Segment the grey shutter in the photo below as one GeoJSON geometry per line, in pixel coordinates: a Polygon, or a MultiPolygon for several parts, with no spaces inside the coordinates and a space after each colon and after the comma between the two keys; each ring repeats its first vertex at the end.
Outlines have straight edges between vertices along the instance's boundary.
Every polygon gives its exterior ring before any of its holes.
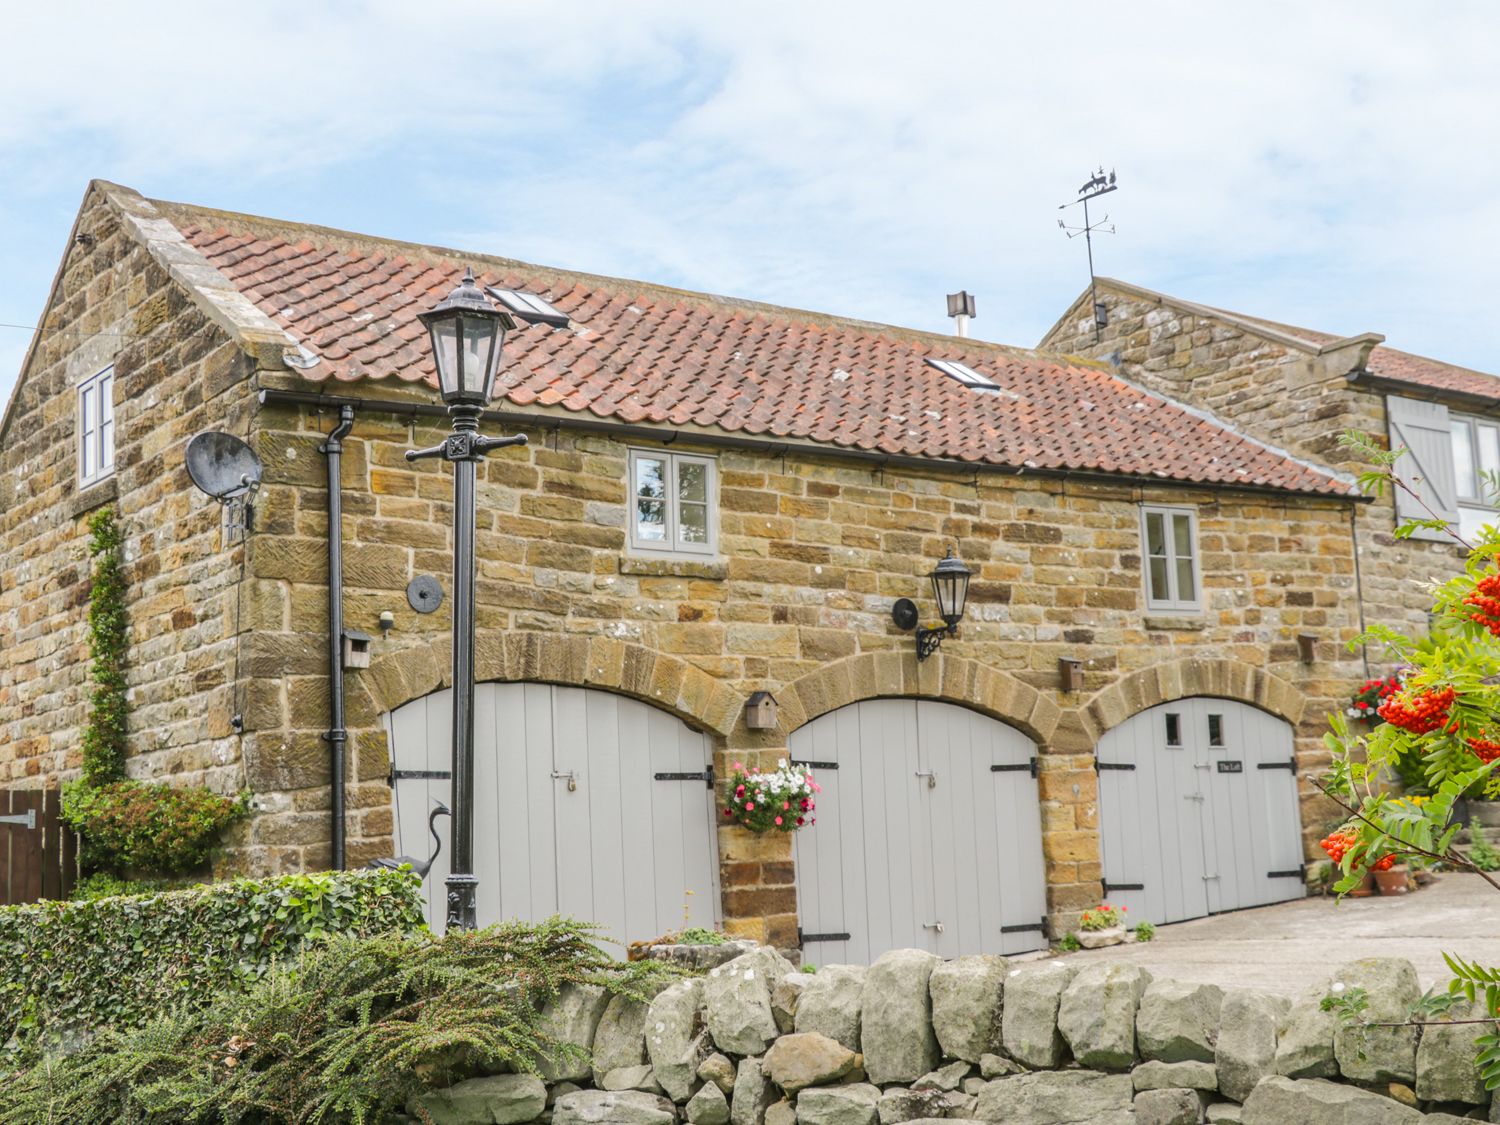
{"type": "MultiPolygon", "coordinates": [[[[1386,400],[1390,440],[1393,450],[1404,446],[1408,451],[1394,465],[1395,476],[1419,494],[1432,511],[1428,512],[1415,498],[1400,489],[1396,489],[1395,502],[1398,522],[1436,515],[1457,525],[1459,518],[1448,409],[1441,404],[1389,396],[1386,400]]],[[[1438,541],[1450,541],[1440,531],[1420,529],[1412,537],[1438,541]]]]}

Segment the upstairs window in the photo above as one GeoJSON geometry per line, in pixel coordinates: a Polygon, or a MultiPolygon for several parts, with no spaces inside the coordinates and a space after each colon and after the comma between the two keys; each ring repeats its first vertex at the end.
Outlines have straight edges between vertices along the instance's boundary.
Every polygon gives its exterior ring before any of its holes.
{"type": "Polygon", "coordinates": [[[1197,541],[1196,512],[1190,508],[1147,505],[1142,507],[1142,528],[1144,568],[1148,611],[1197,612],[1202,608],[1197,541]]]}
{"type": "Polygon", "coordinates": [[[1450,414],[1449,422],[1453,457],[1455,490],[1461,533],[1472,541],[1482,526],[1497,523],[1496,510],[1500,500],[1495,487],[1496,475],[1500,473],[1500,425],[1491,420],[1450,414]]]}
{"type": "Polygon", "coordinates": [[[77,390],[77,450],[79,487],[87,487],[113,474],[114,466],[113,368],[109,367],[80,383],[77,390]]]}
{"type": "Polygon", "coordinates": [[[716,555],[718,525],[715,462],[707,457],[650,450],[631,450],[629,461],[630,486],[632,490],[630,510],[630,548],[643,553],[706,556],[716,555]]]}

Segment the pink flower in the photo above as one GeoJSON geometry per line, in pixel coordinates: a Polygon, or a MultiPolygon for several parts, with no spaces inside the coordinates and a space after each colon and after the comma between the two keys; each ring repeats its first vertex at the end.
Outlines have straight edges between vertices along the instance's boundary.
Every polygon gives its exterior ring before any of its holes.
{"type": "Polygon", "coordinates": [[[783,804],[783,809],[785,810],[790,809],[790,802],[786,800],[783,804]]]}
{"type": "Polygon", "coordinates": [[[741,771],[745,768],[743,762],[737,761],[733,763],[733,769],[737,771],[741,771]]]}
{"type": "Polygon", "coordinates": [[[774,823],[779,826],[783,824],[783,818],[780,816],[775,816],[774,823]]]}
{"type": "Polygon", "coordinates": [[[743,784],[737,786],[735,791],[735,795],[742,798],[745,792],[745,788],[743,784]]]}
{"type": "Polygon", "coordinates": [[[733,813],[732,809],[726,808],[722,811],[724,811],[724,817],[732,817],[733,813]]]}
{"type": "Polygon", "coordinates": [[[803,825],[805,818],[799,816],[796,819],[796,824],[799,826],[803,825]]]}
{"type": "Polygon", "coordinates": [[[755,806],[753,802],[746,802],[744,807],[748,811],[754,810],[755,806]]]}

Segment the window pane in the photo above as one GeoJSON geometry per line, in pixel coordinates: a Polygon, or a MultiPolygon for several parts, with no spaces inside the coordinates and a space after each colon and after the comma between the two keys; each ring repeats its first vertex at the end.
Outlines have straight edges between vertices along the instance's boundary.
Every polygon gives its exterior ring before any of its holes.
{"type": "Polygon", "coordinates": [[[683,502],[679,514],[679,540],[685,543],[706,543],[708,539],[708,512],[706,504],[683,502]]]}
{"type": "Polygon", "coordinates": [[[637,534],[642,541],[661,541],[665,539],[665,502],[661,500],[637,499],[637,534]]]}
{"type": "Polygon", "coordinates": [[[81,434],[91,433],[95,428],[95,414],[94,405],[95,387],[87,386],[80,391],[80,406],[79,429],[81,434]]]}
{"type": "Polygon", "coordinates": [[[1178,514],[1173,516],[1174,539],[1174,554],[1178,560],[1190,559],[1193,554],[1193,547],[1191,531],[1191,518],[1185,514],[1178,514]]]}
{"type": "Polygon", "coordinates": [[[683,501],[707,502],[707,467],[699,463],[678,461],[678,496],[683,501]]]}
{"type": "Polygon", "coordinates": [[[1488,525],[1500,525],[1500,521],[1494,511],[1461,505],[1459,509],[1460,522],[1460,534],[1471,542],[1479,536],[1482,529],[1488,525]]]}
{"type": "Polygon", "coordinates": [[[106,421],[100,426],[99,441],[99,463],[102,468],[111,468],[114,462],[113,453],[113,421],[106,421]]]}
{"type": "Polygon", "coordinates": [[[1168,746],[1181,746],[1180,715],[1176,713],[1167,713],[1165,716],[1166,742],[1168,746]]]}
{"type": "Polygon", "coordinates": [[[1172,599],[1168,583],[1168,576],[1167,561],[1163,558],[1152,558],[1149,562],[1149,598],[1154,601],[1168,601],[1172,599]]]}
{"type": "Polygon", "coordinates": [[[1210,713],[1208,717],[1208,733],[1209,745],[1213,747],[1224,747],[1222,715],[1210,713]]]}
{"type": "Polygon", "coordinates": [[[1458,495],[1467,498],[1475,498],[1474,459],[1470,425],[1464,420],[1452,420],[1450,426],[1455,474],[1458,495]]]}
{"type": "Polygon", "coordinates": [[[1146,514],[1147,544],[1147,553],[1152,556],[1160,556],[1165,554],[1165,542],[1164,517],[1161,513],[1151,512],[1146,514]]]}
{"type": "Polygon", "coordinates": [[[112,390],[112,376],[105,376],[99,380],[99,391],[102,420],[109,421],[113,420],[112,390]]]}
{"type": "MultiPolygon", "coordinates": [[[[1482,425],[1478,426],[1479,466],[1484,473],[1491,474],[1500,473],[1500,430],[1492,426],[1482,425]]],[[[1480,499],[1494,507],[1500,499],[1496,496],[1494,487],[1489,481],[1480,481],[1478,494],[1480,499]]]]}
{"type": "Polygon", "coordinates": [[[665,478],[665,460],[649,458],[638,458],[636,462],[636,493],[638,497],[653,499],[664,499],[666,495],[665,478]]]}
{"type": "Polygon", "coordinates": [[[1188,558],[1178,558],[1175,563],[1177,581],[1176,600],[1184,603],[1196,601],[1197,593],[1194,580],[1192,560],[1188,558]]]}

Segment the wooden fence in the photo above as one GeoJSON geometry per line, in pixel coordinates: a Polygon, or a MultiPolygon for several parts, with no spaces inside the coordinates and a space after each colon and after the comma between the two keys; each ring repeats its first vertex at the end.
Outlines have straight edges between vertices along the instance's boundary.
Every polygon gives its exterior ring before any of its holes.
{"type": "Polygon", "coordinates": [[[55,789],[0,789],[0,906],[68,897],[78,880],[77,835],[60,821],[59,792],[55,789]]]}

